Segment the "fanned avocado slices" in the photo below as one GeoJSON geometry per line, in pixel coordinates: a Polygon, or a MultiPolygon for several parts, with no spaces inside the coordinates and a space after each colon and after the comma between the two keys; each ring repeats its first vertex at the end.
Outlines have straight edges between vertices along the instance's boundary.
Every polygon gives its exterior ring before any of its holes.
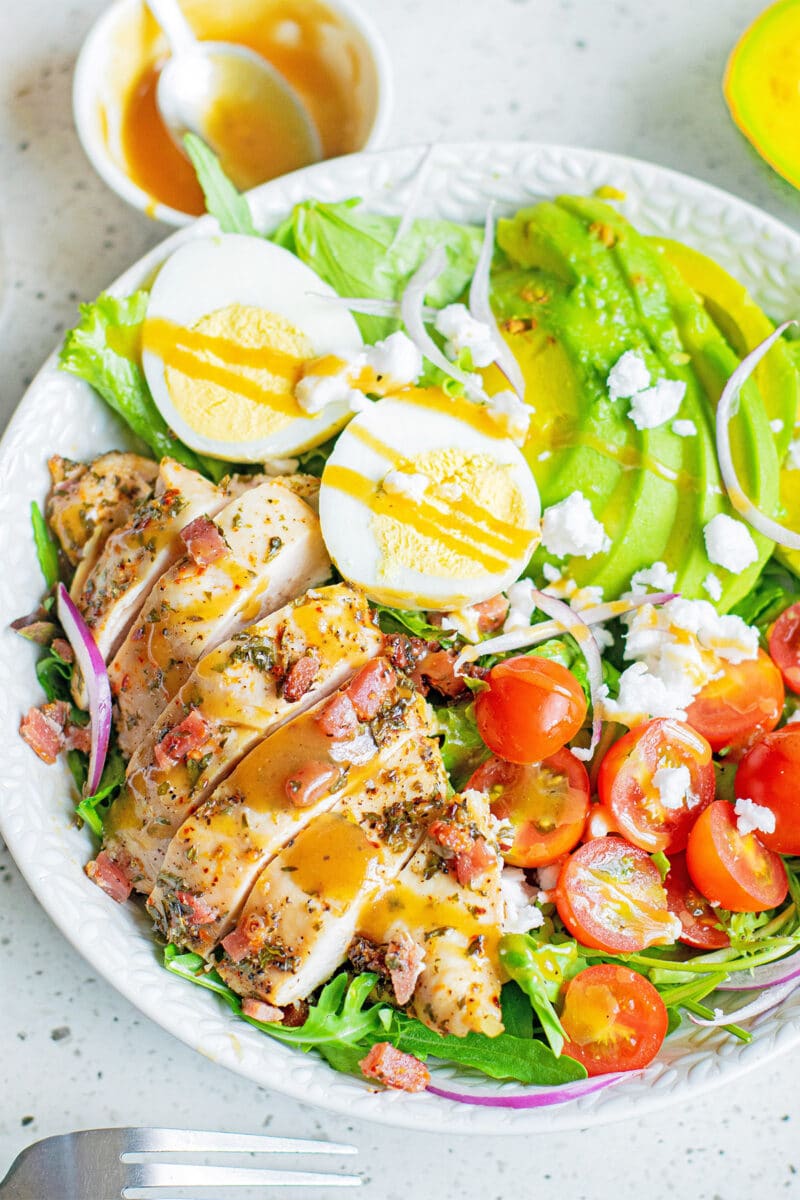
{"type": "MultiPolygon", "coordinates": [[[[525,453],[540,488],[543,506],[555,504],[577,489],[587,497],[611,540],[611,549],[591,557],[562,560],[557,565],[580,586],[599,585],[611,597],[629,588],[632,573],[661,559],[676,575],[676,588],[688,597],[709,599],[703,580],[713,572],[723,588],[717,607],[726,612],[752,588],[774,546],[754,533],[759,559],[736,575],[708,561],[702,529],[718,513],[734,514],[722,488],[715,449],[714,413],[721,389],[740,359],[664,247],[639,234],[614,208],[592,198],[564,197],[525,210],[498,225],[498,242],[508,261],[493,273],[493,306],[526,375],[528,401],[534,410],[525,453]],[[678,416],[695,424],[697,435],[678,437],[669,421],[657,428],[638,430],[628,416],[629,400],[610,400],[606,383],[610,370],[627,349],[645,360],[653,382],[663,378],[683,381],[687,388],[678,416]]],[[[763,510],[777,514],[779,503],[779,457],[769,419],[778,415],[790,425],[790,387],[771,396],[782,413],[768,412],[756,381],[747,384],[731,433],[744,489],[763,510]]],[[[549,558],[541,549],[533,560],[534,570],[549,558]]]]}

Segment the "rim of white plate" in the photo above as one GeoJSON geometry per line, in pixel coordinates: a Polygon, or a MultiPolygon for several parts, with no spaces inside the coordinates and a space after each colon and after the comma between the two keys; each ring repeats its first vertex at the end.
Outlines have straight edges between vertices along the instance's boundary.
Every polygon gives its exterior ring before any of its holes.
{"type": "MultiPolygon", "coordinates": [[[[0,827],[14,859],[45,910],[76,949],[141,1012],[209,1058],[271,1089],[348,1116],[429,1131],[490,1134],[541,1133],[584,1127],[659,1109],[690,1094],[696,1096],[800,1044],[800,992],[752,1024],[753,1042],[744,1046],[718,1030],[684,1027],[669,1039],[657,1061],[646,1071],[582,1099],[548,1109],[523,1110],[462,1105],[431,1096],[376,1091],[364,1082],[337,1074],[313,1054],[304,1055],[264,1037],[229,1013],[213,995],[164,972],[145,918],[134,905],[114,906],[82,873],[91,852],[91,835],[72,824],[67,768],[43,766],[14,734],[21,712],[41,698],[32,669],[35,650],[7,629],[9,621],[36,604],[41,587],[32,540],[27,536],[29,500],[42,498],[47,490],[46,454],[54,452],[80,457],[126,442],[121,426],[85,384],[57,372],[55,353],[47,360],[25,394],[0,445],[0,515],[5,569],[0,579],[0,722],[10,733],[0,774],[0,827]]],[[[494,198],[501,213],[562,191],[590,192],[608,183],[627,193],[622,209],[645,232],[678,237],[706,251],[745,283],[772,315],[783,316],[800,307],[800,236],[753,206],[677,172],[629,158],[562,146],[521,143],[439,144],[426,166],[426,188],[419,214],[466,220],[482,220],[487,202],[494,198]]],[[[402,212],[427,146],[414,146],[326,161],[267,184],[249,195],[257,226],[268,231],[292,204],[307,198],[335,200],[358,194],[375,210],[402,212]]],[[[108,290],[122,295],[148,282],[161,260],[182,242],[215,229],[214,219],[206,217],[174,234],[125,272],[108,290]]],[[[516,1095],[526,1090],[435,1066],[436,1084],[482,1095],[516,1095]]]]}

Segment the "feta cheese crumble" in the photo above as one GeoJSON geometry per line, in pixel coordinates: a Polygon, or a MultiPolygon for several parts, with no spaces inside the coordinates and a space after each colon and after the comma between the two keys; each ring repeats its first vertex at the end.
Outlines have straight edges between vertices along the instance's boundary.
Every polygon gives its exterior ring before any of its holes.
{"type": "Polygon", "coordinates": [[[691,791],[691,776],[688,766],[683,764],[677,767],[660,767],[653,773],[653,784],[658,792],[660,801],[663,808],[669,811],[674,811],[682,808],[685,804],[690,807],[697,802],[697,798],[691,791]]]}
{"type": "Polygon", "coordinates": [[[649,590],[660,592],[669,592],[674,589],[676,580],[676,573],[669,571],[664,561],[656,561],[650,567],[638,570],[631,576],[630,591],[634,596],[644,594],[649,590]]]}
{"type": "Polygon", "coordinates": [[[607,386],[611,400],[626,399],[647,388],[650,384],[650,374],[644,359],[634,351],[626,351],[612,367],[607,379],[607,386]]]}
{"type": "Polygon", "coordinates": [[[685,382],[676,380],[662,379],[652,386],[635,394],[631,399],[629,416],[638,430],[657,428],[673,418],[679,410],[685,394],[686,386],[685,382]]]}
{"type": "Polygon", "coordinates": [[[705,578],[702,586],[714,602],[718,602],[721,598],[722,594],[722,584],[718,577],[710,572],[705,578]]]}
{"type": "Polygon", "coordinates": [[[532,409],[519,398],[516,393],[510,390],[503,390],[489,397],[485,405],[496,424],[519,446],[524,444],[530,424],[532,409]]]}
{"type": "Polygon", "coordinates": [[[382,390],[389,388],[397,389],[414,384],[423,370],[423,357],[417,346],[407,334],[401,331],[395,331],[386,338],[366,348],[364,356],[366,365],[372,368],[375,374],[381,378],[382,390]]]}
{"type": "Polygon", "coordinates": [[[788,448],[785,463],[785,468],[791,470],[800,470],[800,438],[792,441],[788,448]]]}
{"type": "Polygon", "coordinates": [[[679,419],[672,422],[672,431],[675,435],[683,438],[696,436],[698,431],[695,422],[689,419],[679,419]]]}
{"type": "Polygon", "coordinates": [[[503,633],[529,627],[535,606],[535,601],[533,597],[534,587],[533,582],[526,577],[509,586],[507,593],[509,608],[503,628],[503,633]]]}
{"type": "Polygon", "coordinates": [[[769,834],[774,833],[776,826],[775,814],[767,807],[759,805],[747,798],[736,799],[734,810],[737,817],[737,828],[740,835],[745,836],[750,833],[761,832],[769,834]]]}
{"type": "Polygon", "coordinates": [[[542,543],[547,552],[559,558],[568,556],[591,557],[600,552],[608,550],[611,544],[602,524],[595,518],[588,500],[580,491],[575,491],[565,499],[545,510],[542,520],[542,543]]]}
{"type": "Polygon", "coordinates": [[[350,410],[357,411],[366,402],[364,394],[352,386],[350,375],[352,364],[343,364],[342,369],[334,374],[320,376],[309,374],[300,379],[295,387],[295,397],[299,406],[307,415],[312,416],[321,412],[330,405],[341,404],[350,410]]]}
{"type": "Polygon", "coordinates": [[[783,431],[784,427],[784,422],[780,418],[776,418],[770,421],[770,427],[771,431],[775,434],[779,434],[783,431]]]}
{"type": "Polygon", "coordinates": [[[758,550],[747,526],[742,522],[724,513],[719,513],[706,524],[703,531],[706,550],[709,561],[733,573],[739,573],[758,559],[758,550]]]}
{"type": "Polygon", "coordinates": [[[449,358],[454,361],[458,359],[460,353],[466,349],[470,352],[473,365],[479,368],[488,366],[495,360],[497,353],[493,331],[485,324],[475,319],[464,304],[457,303],[446,306],[438,312],[434,324],[437,331],[446,339],[445,351],[449,358]]]}
{"type": "Polygon", "coordinates": [[[504,933],[526,933],[544,924],[544,915],[535,903],[538,889],[531,887],[527,882],[524,873],[521,869],[505,866],[500,875],[501,896],[504,904],[504,917],[502,928],[504,933]]]}
{"type": "Polygon", "coordinates": [[[391,469],[382,481],[382,488],[388,494],[406,497],[417,502],[421,501],[431,482],[429,477],[421,473],[407,472],[391,469]]]}

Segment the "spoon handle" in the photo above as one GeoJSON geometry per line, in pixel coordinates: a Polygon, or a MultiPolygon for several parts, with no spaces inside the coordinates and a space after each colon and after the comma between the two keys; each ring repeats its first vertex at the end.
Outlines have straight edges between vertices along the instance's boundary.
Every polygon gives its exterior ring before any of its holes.
{"type": "Polygon", "coordinates": [[[192,49],[197,40],[179,5],[178,0],[146,0],[147,5],[168,40],[173,58],[181,53],[192,49]]]}

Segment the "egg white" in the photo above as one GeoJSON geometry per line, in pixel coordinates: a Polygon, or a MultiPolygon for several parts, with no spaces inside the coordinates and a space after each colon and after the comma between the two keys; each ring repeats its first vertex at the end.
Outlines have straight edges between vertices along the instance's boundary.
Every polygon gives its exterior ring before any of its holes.
{"type": "MultiPolygon", "coordinates": [[[[146,321],[158,318],[190,330],[204,318],[237,304],[280,316],[308,339],[316,356],[353,353],[363,344],[356,322],[349,312],[318,297],[336,294],[317,274],[291,253],[263,239],[235,234],[225,234],[188,241],[175,252],[160,269],[150,293],[146,321]]],[[[188,421],[174,404],[168,384],[164,359],[145,345],[142,355],[143,370],[156,405],[172,431],[192,449],[230,461],[259,462],[292,455],[321,443],[343,426],[351,414],[346,403],[333,403],[316,415],[299,415],[266,436],[238,441],[212,437],[188,421]]]]}
{"type": "MultiPolygon", "coordinates": [[[[520,576],[539,540],[540,500],[535,482],[524,457],[509,438],[489,434],[479,418],[481,408],[464,402],[453,406],[453,414],[397,395],[369,405],[339,436],[321,479],[320,512],[323,535],[329,554],[344,578],[360,587],[374,600],[395,606],[445,611],[481,602],[497,594],[520,576]],[[437,455],[456,454],[471,462],[490,460],[513,490],[524,515],[513,531],[513,547],[500,549],[507,534],[498,531],[503,515],[495,495],[471,491],[458,497],[455,485],[433,481],[420,499],[418,459],[435,464],[437,455]],[[388,522],[404,536],[396,521],[405,521],[416,545],[425,538],[427,564],[397,561],[377,524],[387,516],[385,477],[397,469],[408,482],[409,492],[395,509],[388,503],[388,522]],[[468,566],[448,571],[448,547],[469,545],[471,539],[495,560],[490,568],[477,557],[473,568],[470,550],[462,551],[468,566]],[[436,534],[420,533],[420,524],[430,529],[432,521],[436,534]],[[353,480],[360,495],[350,494],[349,485],[353,480]]],[[[397,476],[391,475],[391,488],[396,487],[397,476]]],[[[405,547],[401,558],[414,554],[405,547]]]]}

